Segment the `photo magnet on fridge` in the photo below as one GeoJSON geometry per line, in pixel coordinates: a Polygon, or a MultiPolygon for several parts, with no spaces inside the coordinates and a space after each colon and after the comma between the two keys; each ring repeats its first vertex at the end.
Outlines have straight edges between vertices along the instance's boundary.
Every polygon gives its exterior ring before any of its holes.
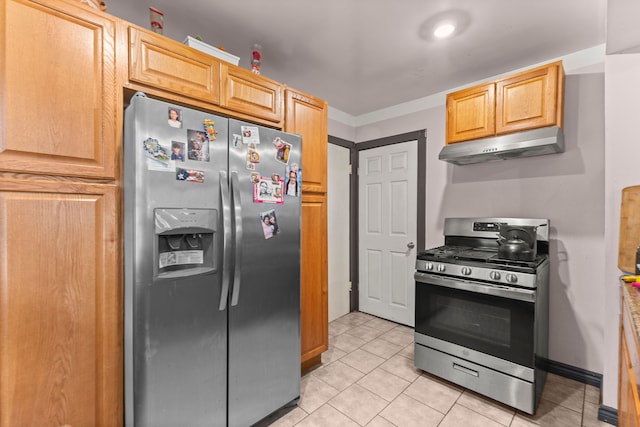
{"type": "Polygon", "coordinates": [[[247,161],[255,164],[260,163],[260,156],[259,152],[258,152],[255,147],[255,143],[254,145],[253,143],[249,145],[249,148],[247,154],[247,161]]]}
{"type": "Polygon", "coordinates": [[[205,131],[201,130],[187,129],[188,147],[188,159],[196,161],[209,161],[209,141],[207,135],[205,131]]]}
{"type": "Polygon", "coordinates": [[[251,144],[260,144],[259,133],[259,128],[254,126],[241,126],[241,131],[242,135],[243,143],[248,145],[251,144]]]}
{"type": "Polygon", "coordinates": [[[277,138],[272,142],[276,148],[276,152],[275,156],[276,160],[277,160],[283,163],[288,164],[289,160],[289,154],[291,150],[292,145],[283,140],[279,137],[275,137],[277,138]]]}
{"type": "Polygon", "coordinates": [[[261,213],[259,218],[262,226],[263,232],[265,239],[269,239],[279,233],[279,226],[277,222],[275,210],[270,210],[261,213]]]}
{"type": "Polygon", "coordinates": [[[302,179],[301,170],[297,165],[294,163],[287,166],[285,172],[285,178],[284,191],[287,196],[299,197],[302,183],[302,179]]]}
{"type": "Polygon", "coordinates": [[[182,110],[175,107],[168,107],[168,125],[174,128],[182,128],[182,110]]]}
{"type": "Polygon", "coordinates": [[[184,142],[172,141],[172,145],[171,160],[184,162],[185,160],[185,151],[186,145],[184,142]]]}
{"type": "Polygon", "coordinates": [[[271,178],[264,177],[260,177],[257,183],[253,183],[254,197],[254,203],[267,203],[282,204],[284,203],[283,196],[283,192],[284,180],[280,179],[275,183],[271,178]]]}
{"type": "Polygon", "coordinates": [[[145,154],[147,158],[159,163],[166,167],[168,166],[170,158],[169,151],[160,145],[157,139],[153,138],[146,138],[143,143],[143,147],[145,154]]]}

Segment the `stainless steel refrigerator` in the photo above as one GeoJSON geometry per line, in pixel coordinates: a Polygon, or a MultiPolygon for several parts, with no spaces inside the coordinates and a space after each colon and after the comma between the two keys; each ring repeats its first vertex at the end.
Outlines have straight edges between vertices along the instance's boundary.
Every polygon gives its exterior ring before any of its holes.
{"type": "Polygon", "coordinates": [[[278,410],[296,404],[300,394],[300,229],[301,137],[156,100],[137,93],[125,111],[124,163],[125,267],[125,421],[127,426],[250,426],[278,410]]]}

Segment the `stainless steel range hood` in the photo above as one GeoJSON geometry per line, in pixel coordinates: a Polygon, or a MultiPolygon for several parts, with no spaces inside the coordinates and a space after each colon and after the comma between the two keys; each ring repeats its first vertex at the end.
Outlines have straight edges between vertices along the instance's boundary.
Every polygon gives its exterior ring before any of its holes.
{"type": "Polygon", "coordinates": [[[462,165],[503,159],[519,158],[565,152],[563,130],[556,126],[550,126],[506,135],[446,145],[439,154],[439,159],[453,164],[462,165]]]}

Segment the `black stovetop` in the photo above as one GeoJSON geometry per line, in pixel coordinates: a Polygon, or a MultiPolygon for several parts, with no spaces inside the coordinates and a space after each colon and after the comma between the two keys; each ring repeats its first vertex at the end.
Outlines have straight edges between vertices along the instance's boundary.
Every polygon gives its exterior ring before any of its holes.
{"type": "Polygon", "coordinates": [[[522,267],[534,268],[541,264],[548,256],[545,254],[538,254],[534,260],[519,260],[500,258],[496,247],[479,247],[446,245],[418,252],[417,257],[418,260],[441,262],[446,262],[456,264],[464,264],[468,262],[479,263],[485,263],[489,266],[494,265],[522,267]]]}

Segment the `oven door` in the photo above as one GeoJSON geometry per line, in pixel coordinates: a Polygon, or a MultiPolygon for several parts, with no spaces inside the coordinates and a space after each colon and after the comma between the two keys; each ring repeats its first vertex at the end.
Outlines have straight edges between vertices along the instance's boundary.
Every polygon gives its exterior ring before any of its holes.
{"type": "Polygon", "coordinates": [[[416,281],[415,310],[415,333],[451,343],[476,352],[496,357],[524,367],[534,368],[535,360],[535,290],[516,288],[437,275],[417,272],[415,276],[416,281]]]}

